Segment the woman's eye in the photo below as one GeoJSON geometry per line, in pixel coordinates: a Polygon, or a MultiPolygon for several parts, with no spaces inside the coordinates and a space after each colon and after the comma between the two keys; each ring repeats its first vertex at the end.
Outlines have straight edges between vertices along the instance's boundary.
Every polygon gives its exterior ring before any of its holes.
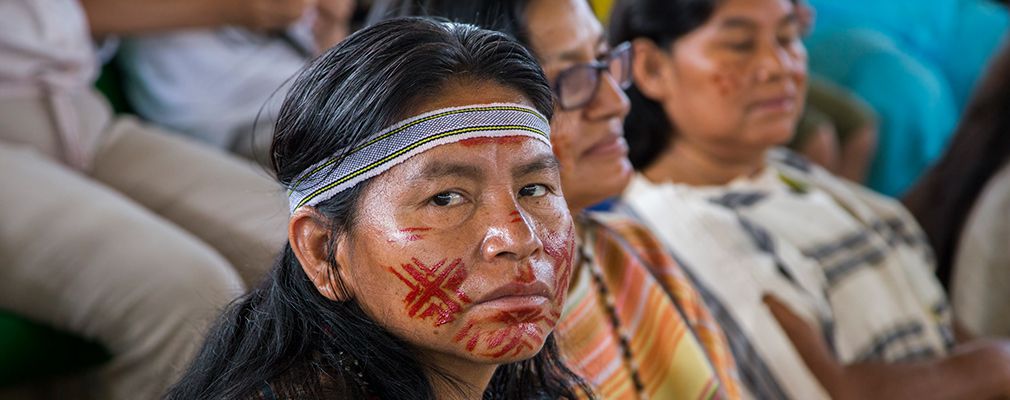
{"type": "Polygon", "coordinates": [[[782,29],[777,32],[777,40],[783,45],[787,45],[797,41],[801,39],[804,34],[799,24],[794,23],[782,29]]]}
{"type": "Polygon", "coordinates": [[[745,42],[726,43],[728,48],[734,51],[741,52],[745,52],[753,50],[755,46],[753,42],[749,41],[745,42]]]}
{"type": "Polygon", "coordinates": [[[454,192],[444,192],[435,195],[430,198],[430,203],[437,206],[443,206],[441,207],[456,205],[462,203],[464,198],[461,194],[454,192]]]}
{"type": "Polygon", "coordinates": [[[785,46],[791,45],[792,44],[799,39],[799,35],[785,35],[778,38],[780,45],[785,46]]]}
{"type": "Polygon", "coordinates": [[[541,184],[531,184],[533,185],[528,185],[520,189],[519,196],[526,197],[540,197],[545,195],[549,192],[546,186],[541,184]]]}

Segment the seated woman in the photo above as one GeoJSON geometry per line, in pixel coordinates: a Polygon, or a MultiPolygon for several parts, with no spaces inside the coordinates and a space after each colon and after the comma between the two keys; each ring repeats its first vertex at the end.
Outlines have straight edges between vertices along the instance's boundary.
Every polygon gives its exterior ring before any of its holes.
{"type": "Polygon", "coordinates": [[[763,378],[749,388],[759,398],[888,398],[987,398],[1010,393],[1010,359],[1006,343],[974,343],[953,348],[952,323],[947,300],[932,274],[932,254],[917,224],[899,203],[836,177],[785,150],[774,148],[790,139],[800,113],[807,77],[806,58],[792,1],[785,0],[621,0],[611,17],[613,41],[632,40],[635,53],[633,65],[634,85],[628,92],[633,105],[625,126],[632,161],[639,171],[623,195],[627,208],[653,229],[709,294],[711,310],[725,310],[720,321],[734,347],[743,375],[763,378]],[[769,294],[781,299],[770,310],[762,300],[769,294]],[[815,332],[803,321],[815,323],[815,332]]]}
{"type": "Polygon", "coordinates": [[[620,124],[628,111],[628,102],[620,88],[629,84],[630,53],[627,46],[607,47],[603,29],[585,0],[519,0],[423,1],[405,0],[400,4],[385,4],[400,13],[428,14],[499,30],[512,35],[532,49],[545,70],[559,102],[552,125],[552,142],[561,167],[561,178],[567,204],[576,221],[575,235],[579,250],[573,257],[575,265],[568,297],[556,333],[561,353],[570,366],[587,380],[597,394],[603,399],[670,398],[736,398],[740,396],[734,362],[721,330],[681,269],[649,232],[631,219],[610,214],[585,212],[589,206],[619,194],[633,174],[620,124]]]}
{"type": "Polygon", "coordinates": [[[289,240],[269,279],[229,309],[220,320],[185,376],[168,394],[169,399],[220,398],[481,398],[574,398],[581,381],[558,360],[551,335],[566,297],[574,248],[572,220],[562,197],[558,164],[551,152],[549,124],[553,103],[544,75],[530,54],[503,35],[466,25],[439,23],[422,19],[402,19],[379,24],[354,34],[310,64],[295,81],[279,116],[272,154],[279,180],[290,190],[289,240]]]}
{"type": "Polygon", "coordinates": [[[1010,167],[1010,115],[1005,112],[1010,104],[1010,47],[1005,47],[991,65],[964,114],[964,118],[947,152],[933,169],[904,197],[903,201],[922,226],[936,253],[938,278],[950,290],[954,311],[969,330],[978,335],[1010,337],[1010,250],[1007,246],[1010,241],[1010,167]]]}

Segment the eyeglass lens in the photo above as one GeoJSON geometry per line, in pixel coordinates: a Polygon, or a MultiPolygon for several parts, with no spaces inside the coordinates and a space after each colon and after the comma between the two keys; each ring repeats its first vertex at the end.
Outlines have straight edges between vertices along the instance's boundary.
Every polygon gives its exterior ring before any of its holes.
{"type": "Polygon", "coordinates": [[[630,45],[626,43],[619,46],[609,54],[605,64],[584,64],[575,66],[563,72],[559,78],[557,85],[558,99],[563,109],[574,109],[584,106],[590,102],[595,95],[601,82],[601,73],[606,69],[623,90],[631,85],[631,56],[630,45]]]}

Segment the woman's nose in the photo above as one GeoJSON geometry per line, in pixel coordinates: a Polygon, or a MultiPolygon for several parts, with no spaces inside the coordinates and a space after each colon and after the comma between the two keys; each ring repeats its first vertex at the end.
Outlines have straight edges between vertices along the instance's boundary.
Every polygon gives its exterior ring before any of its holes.
{"type": "Polygon", "coordinates": [[[512,261],[518,261],[531,257],[542,245],[537,237],[529,220],[517,207],[507,211],[502,211],[488,217],[492,220],[488,225],[481,246],[482,255],[487,261],[491,261],[502,258],[512,261]]]}

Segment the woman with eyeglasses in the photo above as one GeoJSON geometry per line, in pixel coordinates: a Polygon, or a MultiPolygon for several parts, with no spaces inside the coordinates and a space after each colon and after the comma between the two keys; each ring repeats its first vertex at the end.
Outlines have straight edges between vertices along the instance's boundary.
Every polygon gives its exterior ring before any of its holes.
{"type": "Polygon", "coordinates": [[[555,333],[566,363],[590,383],[595,393],[602,399],[736,398],[740,397],[734,363],[721,330],[678,265],[646,230],[629,219],[608,214],[586,212],[586,208],[620,193],[632,174],[621,124],[629,104],[621,89],[630,83],[629,67],[632,56],[628,45],[608,46],[601,26],[585,0],[479,1],[405,1],[377,8],[378,15],[390,14],[431,15],[499,30],[517,38],[531,49],[545,70],[558,105],[551,124],[553,148],[561,167],[561,179],[567,204],[576,221],[577,252],[573,256],[574,266],[568,298],[555,333]]]}
{"type": "Polygon", "coordinates": [[[504,35],[467,25],[404,17],[358,31],[314,61],[295,79],[279,114],[272,145],[273,165],[290,198],[289,238],[268,279],[230,307],[214,328],[190,369],[168,394],[167,399],[571,399],[591,392],[558,358],[552,334],[565,301],[572,264],[574,227],[562,195],[558,164],[551,152],[549,123],[554,104],[542,71],[527,51],[504,35]]]}
{"type": "Polygon", "coordinates": [[[632,40],[634,85],[627,90],[633,106],[625,125],[632,161],[638,171],[621,200],[664,241],[697,279],[711,310],[719,310],[720,323],[730,339],[748,390],[758,398],[913,399],[994,398],[1010,394],[1010,347],[1001,342],[972,342],[955,346],[950,308],[942,290],[931,273],[935,265],[930,247],[917,223],[899,203],[837,177],[778,146],[790,140],[801,111],[807,78],[806,51],[801,41],[794,3],[788,0],[619,0],[610,21],[613,41],[632,40]]]}

